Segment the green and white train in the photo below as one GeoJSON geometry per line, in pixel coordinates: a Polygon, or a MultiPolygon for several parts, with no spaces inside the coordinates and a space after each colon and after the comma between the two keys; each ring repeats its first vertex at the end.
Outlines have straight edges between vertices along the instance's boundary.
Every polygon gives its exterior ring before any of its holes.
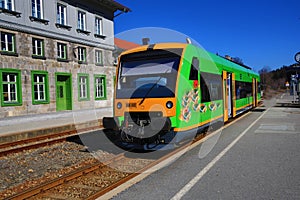
{"type": "Polygon", "coordinates": [[[110,131],[121,146],[146,149],[160,148],[167,144],[174,144],[191,137],[207,128],[214,123],[225,122],[243,112],[257,106],[261,98],[259,86],[260,77],[248,67],[234,62],[214,54],[210,53],[191,44],[177,43],[161,43],[157,44],[147,45],[128,50],[120,55],[117,70],[116,85],[114,97],[114,117],[104,117],[103,122],[104,128],[110,131]]]}

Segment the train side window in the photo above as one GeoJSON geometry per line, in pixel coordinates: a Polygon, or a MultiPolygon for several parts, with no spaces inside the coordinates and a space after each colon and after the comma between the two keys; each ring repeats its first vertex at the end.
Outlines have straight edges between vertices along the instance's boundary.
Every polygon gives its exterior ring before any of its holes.
{"type": "Polygon", "coordinates": [[[220,75],[210,73],[202,72],[200,74],[200,78],[201,96],[201,102],[208,102],[212,101],[221,100],[222,98],[222,79],[220,75]]]}
{"type": "Polygon", "coordinates": [[[189,80],[198,80],[199,63],[199,59],[195,57],[193,57],[191,65],[189,80]]]}
{"type": "Polygon", "coordinates": [[[204,81],[204,77],[201,75],[200,74],[200,79],[201,95],[201,101],[202,103],[206,102],[210,102],[211,101],[210,97],[210,93],[209,92],[208,87],[205,80],[204,81]]]}
{"type": "Polygon", "coordinates": [[[236,92],[236,98],[237,100],[240,99],[252,96],[252,83],[248,82],[246,82],[236,81],[236,86],[235,84],[236,92]]]}

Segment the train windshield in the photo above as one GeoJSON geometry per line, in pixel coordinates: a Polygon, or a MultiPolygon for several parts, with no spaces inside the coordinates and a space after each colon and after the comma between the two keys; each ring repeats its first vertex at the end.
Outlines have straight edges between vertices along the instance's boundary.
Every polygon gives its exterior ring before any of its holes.
{"type": "Polygon", "coordinates": [[[177,72],[179,66],[181,53],[163,50],[154,50],[150,51],[142,52],[126,55],[121,59],[120,67],[118,77],[117,93],[116,94],[117,98],[148,98],[171,97],[175,97],[175,88],[176,84],[177,72]]]}

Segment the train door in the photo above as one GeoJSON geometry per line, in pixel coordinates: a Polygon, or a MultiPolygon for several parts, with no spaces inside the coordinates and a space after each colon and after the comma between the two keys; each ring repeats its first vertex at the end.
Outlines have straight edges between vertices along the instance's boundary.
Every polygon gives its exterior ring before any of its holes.
{"type": "Polygon", "coordinates": [[[233,81],[231,81],[232,101],[232,117],[235,117],[236,115],[236,95],[235,80],[235,75],[233,72],[231,75],[231,80],[233,81]]]}
{"type": "Polygon", "coordinates": [[[252,81],[252,87],[253,85],[252,89],[253,87],[252,91],[253,101],[252,103],[253,107],[257,107],[258,103],[257,94],[258,88],[257,81],[254,77],[252,81]]]}
{"type": "Polygon", "coordinates": [[[228,121],[228,117],[229,118],[233,117],[233,97],[232,88],[233,83],[232,78],[232,73],[231,73],[224,71],[223,72],[223,92],[224,110],[224,122],[228,121]]]}
{"type": "Polygon", "coordinates": [[[228,107],[228,117],[229,119],[232,115],[232,84],[231,73],[227,73],[227,89],[228,93],[227,91],[228,107]]]}

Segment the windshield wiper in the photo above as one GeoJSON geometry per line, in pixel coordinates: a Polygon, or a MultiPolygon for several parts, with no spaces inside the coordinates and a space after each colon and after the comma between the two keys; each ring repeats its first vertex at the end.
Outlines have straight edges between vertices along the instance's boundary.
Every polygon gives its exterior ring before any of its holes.
{"type": "MultiPolygon", "coordinates": [[[[151,86],[151,87],[144,96],[140,103],[138,104],[141,105],[142,105],[148,95],[152,90],[159,82],[163,77],[164,76],[160,76],[159,79],[155,82],[156,83],[151,86]]],[[[169,70],[168,68],[163,74],[166,74],[169,70]]]]}

